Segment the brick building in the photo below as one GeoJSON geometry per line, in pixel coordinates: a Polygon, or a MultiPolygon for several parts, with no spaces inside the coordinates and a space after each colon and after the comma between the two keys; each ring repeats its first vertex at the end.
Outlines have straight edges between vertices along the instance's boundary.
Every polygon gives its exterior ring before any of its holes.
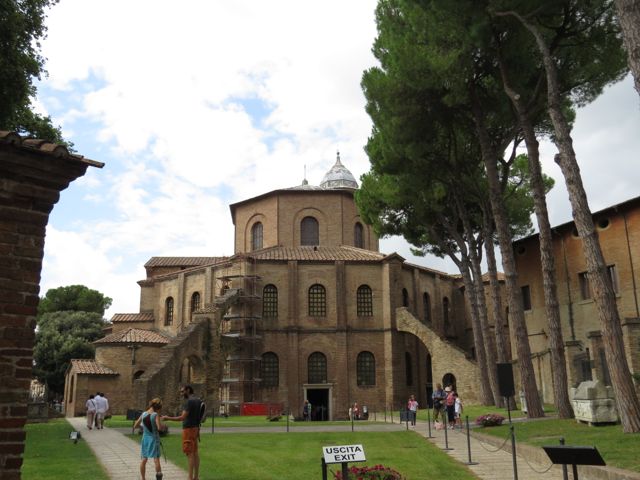
{"type": "Polygon", "coordinates": [[[141,288],[140,313],[114,315],[112,334],[96,342],[96,359],[91,363],[74,361],[68,372],[65,398],[68,416],[81,413],[88,394],[103,389],[117,413],[143,405],[152,395],[161,395],[172,409],[178,406],[177,385],[187,381],[222,410],[233,414],[260,404],[287,407],[297,416],[305,399],[311,400],[316,418],[345,418],[352,402],[378,409],[392,405],[398,408],[412,393],[425,406],[433,383],[452,380],[471,403],[477,398],[476,365],[470,358],[472,341],[459,277],[407,263],[398,254],[380,254],[377,235],[361,219],[353,198],[358,184],[339,159],[317,187],[307,184],[273,191],[230,205],[235,230],[235,254],[230,257],[153,257],[145,264],[147,278],[138,282],[141,288]],[[148,343],[141,331],[153,332],[157,341],[148,343]]]}

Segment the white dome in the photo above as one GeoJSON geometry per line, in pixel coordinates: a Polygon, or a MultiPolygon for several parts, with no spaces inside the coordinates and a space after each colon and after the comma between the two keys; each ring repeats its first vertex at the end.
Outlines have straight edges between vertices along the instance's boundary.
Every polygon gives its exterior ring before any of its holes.
{"type": "Polygon", "coordinates": [[[340,155],[338,151],[336,162],[332,168],[327,172],[320,183],[320,187],[327,189],[358,189],[358,184],[352,174],[340,161],[340,155]]]}

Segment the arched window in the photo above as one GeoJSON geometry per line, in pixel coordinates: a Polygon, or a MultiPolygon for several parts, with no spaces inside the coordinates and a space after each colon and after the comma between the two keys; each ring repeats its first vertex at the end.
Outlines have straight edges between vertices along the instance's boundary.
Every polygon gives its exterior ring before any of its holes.
{"type": "Polygon", "coordinates": [[[319,225],[317,220],[313,217],[309,217],[302,218],[301,227],[301,245],[305,246],[312,246],[319,245],[319,225]]]}
{"type": "Polygon", "coordinates": [[[372,299],[372,292],[371,288],[367,285],[360,285],[357,290],[357,316],[373,316],[372,299]]]}
{"type": "Polygon", "coordinates": [[[257,250],[263,248],[263,226],[261,222],[257,222],[252,225],[251,231],[251,250],[257,250]]]}
{"type": "Polygon", "coordinates": [[[308,316],[322,317],[326,316],[326,293],[325,289],[322,285],[318,284],[314,284],[309,288],[308,297],[308,316]]]}
{"type": "Polygon", "coordinates": [[[262,297],[263,305],[262,318],[277,318],[278,314],[278,291],[276,285],[268,284],[263,288],[263,292],[262,297]]]}
{"type": "Polygon", "coordinates": [[[405,352],[405,365],[406,381],[406,385],[408,386],[412,386],[413,384],[413,371],[412,358],[410,353],[409,352],[405,352]]]}
{"type": "Polygon", "coordinates": [[[358,354],[356,363],[357,373],[357,386],[372,386],[376,384],[375,379],[375,357],[371,352],[363,351],[358,354]]]}
{"type": "Polygon", "coordinates": [[[191,306],[190,304],[191,312],[192,313],[200,309],[200,293],[198,292],[194,292],[191,297],[191,306]]]}
{"type": "Polygon", "coordinates": [[[428,293],[429,292],[424,292],[423,295],[424,323],[426,324],[430,324],[431,322],[431,304],[430,297],[428,293]]]}
{"type": "Polygon", "coordinates": [[[174,306],[174,301],[172,297],[167,297],[166,301],[165,302],[165,320],[164,325],[168,326],[173,324],[174,306]]]}
{"type": "Polygon", "coordinates": [[[323,353],[319,352],[314,352],[309,356],[308,361],[308,383],[314,384],[327,382],[327,364],[326,357],[323,353]]]}
{"type": "Polygon", "coordinates": [[[403,288],[402,291],[402,300],[403,306],[408,308],[409,306],[409,296],[408,292],[406,288],[403,288]]]}
{"type": "Polygon", "coordinates": [[[364,233],[362,224],[360,222],[356,222],[354,228],[354,246],[358,248],[364,248],[364,233]]]}
{"type": "Polygon", "coordinates": [[[260,372],[260,376],[262,380],[261,385],[266,388],[274,387],[278,387],[279,383],[279,360],[277,354],[270,352],[266,352],[261,356],[260,372]]]}
{"type": "Polygon", "coordinates": [[[445,296],[442,301],[443,313],[443,325],[445,333],[445,334],[449,333],[450,326],[449,311],[449,299],[445,296]]]}

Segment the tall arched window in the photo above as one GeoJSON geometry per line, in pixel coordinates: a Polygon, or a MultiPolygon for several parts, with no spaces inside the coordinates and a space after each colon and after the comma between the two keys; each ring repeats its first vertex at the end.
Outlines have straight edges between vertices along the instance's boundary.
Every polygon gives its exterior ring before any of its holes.
{"type": "Polygon", "coordinates": [[[372,386],[376,384],[375,377],[375,358],[372,352],[364,351],[358,354],[356,363],[357,375],[357,386],[372,386]]]}
{"type": "Polygon", "coordinates": [[[266,352],[261,356],[260,372],[260,376],[262,380],[261,385],[266,388],[275,387],[279,386],[279,360],[277,354],[270,352],[266,352]]]}
{"type": "Polygon", "coordinates": [[[301,245],[305,246],[312,246],[319,245],[319,225],[317,220],[313,217],[308,216],[308,217],[303,218],[300,226],[301,230],[300,239],[301,237],[301,245]]]}
{"type": "Polygon", "coordinates": [[[263,288],[263,292],[262,297],[263,305],[262,318],[277,318],[278,314],[278,291],[276,285],[268,284],[263,288]]]}
{"type": "Polygon", "coordinates": [[[252,225],[251,231],[251,250],[257,250],[263,248],[263,226],[261,222],[257,222],[252,225]]]}
{"type": "Polygon", "coordinates": [[[430,297],[428,293],[429,292],[424,292],[423,295],[424,323],[426,324],[430,324],[431,322],[431,304],[430,297]]]}
{"type": "Polygon", "coordinates": [[[406,385],[408,386],[412,386],[413,384],[413,371],[412,358],[410,353],[409,352],[405,352],[405,365],[406,381],[406,385]]]}
{"type": "Polygon", "coordinates": [[[167,326],[173,324],[174,308],[174,301],[172,297],[167,297],[166,301],[165,302],[165,320],[164,324],[167,326]]]}
{"type": "Polygon", "coordinates": [[[191,303],[190,308],[192,313],[196,311],[200,308],[200,296],[199,292],[194,292],[191,297],[191,303]]]}
{"type": "Polygon", "coordinates": [[[373,316],[372,301],[372,292],[371,288],[367,285],[360,285],[357,290],[357,316],[373,316]]]}
{"type": "Polygon", "coordinates": [[[449,333],[450,326],[449,309],[449,299],[445,296],[442,301],[443,313],[443,325],[445,334],[449,333]]]}
{"type": "Polygon", "coordinates": [[[314,284],[309,288],[308,297],[308,316],[322,317],[326,316],[326,290],[322,285],[318,284],[314,284]]]}
{"type": "Polygon", "coordinates": [[[403,288],[402,291],[402,300],[403,306],[408,308],[409,306],[409,296],[408,292],[406,288],[403,288]]]}
{"type": "Polygon", "coordinates": [[[308,383],[316,384],[319,383],[327,383],[327,364],[326,357],[323,353],[319,352],[314,352],[309,356],[308,361],[308,383]]]}
{"type": "Polygon", "coordinates": [[[364,248],[364,233],[362,224],[360,222],[356,222],[354,228],[354,246],[358,248],[364,248]]]}

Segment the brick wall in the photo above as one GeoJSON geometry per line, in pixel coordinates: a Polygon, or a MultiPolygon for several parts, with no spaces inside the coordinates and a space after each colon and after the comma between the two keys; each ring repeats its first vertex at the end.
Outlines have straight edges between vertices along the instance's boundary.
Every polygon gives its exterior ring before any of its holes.
{"type": "Polygon", "coordinates": [[[27,415],[27,399],[31,376],[34,333],[44,246],[45,231],[50,212],[59,199],[59,192],[65,189],[71,181],[83,175],[89,165],[101,167],[103,165],[68,153],[66,148],[35,140],[23,140],[15,134],[0,131],[0,477],[5,480],[19,479],[25,437],[24,426],[27,415]]]}

